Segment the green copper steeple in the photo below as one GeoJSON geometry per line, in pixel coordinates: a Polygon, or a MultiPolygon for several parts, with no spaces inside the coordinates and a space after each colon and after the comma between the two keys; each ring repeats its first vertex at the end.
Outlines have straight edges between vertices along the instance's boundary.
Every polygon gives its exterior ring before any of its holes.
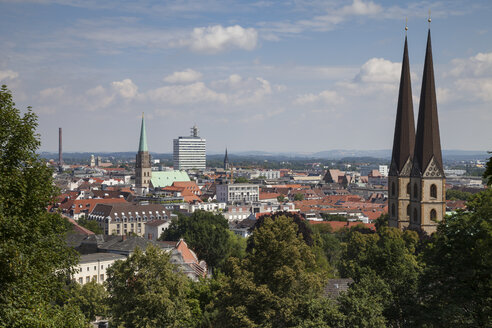
{"type": "Polygon", "coordinates": [[[141,132],[140,135],[139,149],[138,150],[139,152],[143,152],[148,151],[146,133],[144,117],[144,114],[142,114],[141,132]]]}

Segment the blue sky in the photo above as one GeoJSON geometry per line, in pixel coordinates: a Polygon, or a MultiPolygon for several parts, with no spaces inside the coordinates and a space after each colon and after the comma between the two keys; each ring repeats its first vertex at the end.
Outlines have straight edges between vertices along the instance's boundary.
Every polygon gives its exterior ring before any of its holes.
{"type": "Polygon", "coordinates": [[[64,128],[64,150],[69,151],[132,151],[137,149],[141,113],[146,112],[149,149],[156,152],[172,152],[172,138],[188,134],[190,126],[197,124],[210,152],[221,152],[227,146],[231,152],[248,150],[312,152],[334,149],[387,149],[391,148],[403,48],[405,19],[408,18],[408,37],[415,115],[417,115],[421,79],[428,25],[427,20],[429,8],[432,16],[431,30],[437,89],[441,142],[444,149],[490,150],[492,143],[492,3],[488,1],[221,1],[184,1],[0,0],[0,83],[9,85],[19,108],[31,106],[38,116],[43,151],[57,150],[58,127],[64,128]]]}

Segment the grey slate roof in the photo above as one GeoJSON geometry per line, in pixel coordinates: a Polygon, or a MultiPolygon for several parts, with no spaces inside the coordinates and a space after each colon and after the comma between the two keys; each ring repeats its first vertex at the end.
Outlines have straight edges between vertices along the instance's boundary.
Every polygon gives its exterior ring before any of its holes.
{"type": "Polygon", "coordinates": [[[414,118],[411,83],[409,63],[407,37],[405,37],[404,52],[403,57],[400,83],[396,118],[393,145],[392,156],[389,174],[393,176],[399,175],[408,159],[412,160],[415,144],[415,129],[414,118]]]}
{"type": "Polygon", "coordinates": [[[123,214],[129,219],[132,215],[136,220],[137,216],[136,212],[141,217],[147,216],[147,220],[151,220],[151,216],[154,216],[154,219],[157,219],[156,210],[162,218],[165,216],[169,217],[169,212],[164,205],[158,204],[152,204],[144,205],[128,203],[116,203],[114,204],[97,204],[91,213],[95,215],[100,215],[104,217],[110,216],[113,222],[116,217],[123,218],[123,214]],[[142,213],[145,212],[145,215],[142,213]]]}
{"type": "Polygon", "coordinates": [[[93,253],[91,254],[82,255],[81,254],[79,263],[81,264],[94,262],[100,260],[98,261],[119,260],[125,260],[126,256],[118,254],[110,253],[93,253]]]}

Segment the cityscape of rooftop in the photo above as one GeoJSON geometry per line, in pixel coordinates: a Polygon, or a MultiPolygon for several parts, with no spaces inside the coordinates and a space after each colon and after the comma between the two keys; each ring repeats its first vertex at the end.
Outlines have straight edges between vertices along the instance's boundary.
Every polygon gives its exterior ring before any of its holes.
{"type": "Polygon", "coordinates": [[[285,1],[153,0],[0,0],[0,49],[0,327],[311,327],[328,328],[377,327],[490,327],[492,319],[492,152],[491,146],[492,44],[490,25],[491,1],[477,1],[303,0],[285,1]]]}

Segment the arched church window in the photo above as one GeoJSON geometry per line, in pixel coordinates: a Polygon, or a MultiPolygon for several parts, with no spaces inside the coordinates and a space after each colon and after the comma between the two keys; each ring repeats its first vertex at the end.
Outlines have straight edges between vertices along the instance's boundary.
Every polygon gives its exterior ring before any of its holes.
{"type": "Polygon", "coordinates": [[[430,187],[430,196],[433,198],[437,198],[437,186],[434,184],[433,183],[430,187]]]}
{"type": "Polygon", "coordinates": [[[409,182],[406,187],[406,192],[409,197],[411,193],[411,186],[409,182]]]}
{"type": "Polygon", "coordinates": [[[430,219],[432,220],[436,220],[437,218],[437,213],[435,209],[432,209],[430,212],[430,219]]]}
{"type": "Polygon", "coordinates": [[[418,192],[418,186],[416,182],[414,185],[414,197],[417,198],[418,198],[419,193],[418,192]]]}

